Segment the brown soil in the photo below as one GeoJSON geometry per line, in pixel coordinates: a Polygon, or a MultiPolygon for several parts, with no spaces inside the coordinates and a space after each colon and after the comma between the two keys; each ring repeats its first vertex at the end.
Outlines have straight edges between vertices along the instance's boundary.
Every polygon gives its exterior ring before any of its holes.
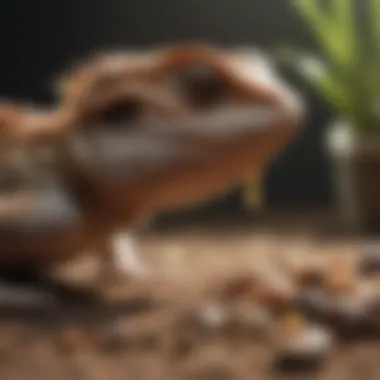
{"type": "MultiPolygon", "coordinates": [[[[113,290],[108,293],[109,304],[101,306],[95,304],[71,306],[63,309],[17,310],[3,310],[0,314],[0,380],[31,379],[51,380],[76,379],[190,380],[222,380],[287,378],[296,379],[296,375],[280,374],[273,369],[273,351],[270,345],[253,336],[243,329],[230,331],[218,331],[201,327],[193,319],[194,314],[226,277],[264,263],[266,259],[279,255],[301,256],[310,251],[327,257],[334,251],[358,252],[364,243],[338,242],[310,239],[307,235],[299,233],[283,234],[262,231],[262,233],[239,232],[231,233],[198,233],[152,236],[143,238],[142,245],[144,258],[154,271],[151,278],[140,283],[132,280],[117,288],[122,293],[118,294],[113,290]]],[[[318,371],[299,377],[304,379],[367,380],[380,379],[380,345],[375,342],[337,345],[323,367],[318,371]]]]}

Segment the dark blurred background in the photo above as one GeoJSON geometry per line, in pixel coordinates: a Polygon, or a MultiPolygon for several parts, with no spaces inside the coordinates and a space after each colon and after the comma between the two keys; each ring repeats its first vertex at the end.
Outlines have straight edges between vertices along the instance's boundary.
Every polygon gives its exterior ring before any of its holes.
{"type": "MultiPolygon", "coordinates": [[[[85,57],[92,52],[135,47],[146,47],[179,41],[189,41],[198,40],[214,42],[223,45],[252,45],[267,49],[273,49],[285,43],[291,43],[303,47],[311,48],[311,39],[302,22],[292,10],[288,0],[67,0],[60,1],[43,0],[1,0],[0,5],[1,64],[0,71],[0,96],[45,104],[54,100],[50,83],[53,78],[74,61],[85,57]]],[[[330,117],[328,109],[311,90],[289,73],[283,72],[304,95],[309,103],[309,111],[303,132],[287,151],[272,164],[267,179],[267,201],[269,207],[304,207],[308,208],[327,206],[331,200],[331,192],[329,166],[323,151],[323,134],[330,117]]],[[[196,213],[218,215],[222,213],[245,214],[237,189],[228,197],[201,208],[196,213]]]]}

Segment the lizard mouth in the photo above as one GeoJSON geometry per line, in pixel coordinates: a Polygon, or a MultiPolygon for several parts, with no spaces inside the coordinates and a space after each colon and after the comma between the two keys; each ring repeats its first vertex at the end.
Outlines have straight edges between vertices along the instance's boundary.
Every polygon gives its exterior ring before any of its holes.
{"type": "Polygon", "coordinates": [[[263,135],[271,136],[277,129],[285,130],[278,126],[285,121],[282,113],[272,107],[258,106],[235,106],[210,111],[176,120],[157,119],[131,127],[127,132],[123,129],[115,130],[108,125],[99,127],[101,131],[114,131],[110,133],[101,133],[97,136],[93,134],[89,143],[88,136],[78,135],[72,139],[71,148],[75,151],[75,155],[82,162],[87,162],[89,166],[94,168],[111,182],[140,183],[151,180],[162,175],[166,172],[176,171],[190,167],[196,167],[200,168],[208,163],[210,159],[216,159],[220,156],[227,155],[231,146],[236,150],[241,146],[243,150],[250,150],[249,141],[263,135]]]}
{"type": "Polygon", "coordinates": [[[168,136],[180,136],[188,138],[201,138],[213,140],[217,140],[222,139],[227,141],[235,138],[239,138],[247,134],[257,133],[261,131],[273,127],[281,121],[281,113],[271,107],[259,106],[254,107],[250,106],[235,106],[206,112],[199,115],[192,116],[184,120],[160,123],[152,126],[149,130],[155,130],[161,134],[168,136]]]}

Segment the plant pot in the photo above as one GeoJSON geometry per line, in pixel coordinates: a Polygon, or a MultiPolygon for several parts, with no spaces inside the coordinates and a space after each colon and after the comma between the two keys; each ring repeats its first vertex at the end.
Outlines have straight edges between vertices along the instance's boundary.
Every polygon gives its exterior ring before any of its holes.
{"type": "Polygon", "coordinates": [[[338,121],[331,125],[327,134],[327,151],[333,170],[333,180],[335,197],[338,217],[343,228],[348,231],[359,233],[373,232],[380,233],[380,135],[368,135],[356,132],[349,124],[343,121],[338,121]]]}

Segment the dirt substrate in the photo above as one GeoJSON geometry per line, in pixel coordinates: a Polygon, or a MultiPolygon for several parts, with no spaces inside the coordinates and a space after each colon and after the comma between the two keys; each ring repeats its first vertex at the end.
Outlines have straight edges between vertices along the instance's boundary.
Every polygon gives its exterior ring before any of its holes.
{"type": "MultiPolygon", "coordinates": [[[[363,250],[363,243],[344,242],[336,243],[311,240],[307,237],[298,235],[280,236],[268,233],[258,234],[204,235],[196,234],[145,238],[143,244],[144,257],[154,272],[149,281],[126,283],[122,290],[122,294],[112,298],[107,306],[80,303],[66,307],[14,310],[5,307],[0,310],[0,380],[31,379],[48,380],[73,379],[194,380],[264,379],[289,378],[347,380],[376,380],[380,378],[380,345],[375,341],[340,342],[335,344],[323,365],[317,371],[285,373],[275,369],[272,345],[246,328],[213,329],[200,325],[193,317],[227,275],[265,264],[265,258],[281,255],[301,256],[310,252],[328,257],[330,253],[343,250],[350,254],[363,250]]],[[[81,271],[77,270],[76,276],[80,277],[81,271]]]]}

